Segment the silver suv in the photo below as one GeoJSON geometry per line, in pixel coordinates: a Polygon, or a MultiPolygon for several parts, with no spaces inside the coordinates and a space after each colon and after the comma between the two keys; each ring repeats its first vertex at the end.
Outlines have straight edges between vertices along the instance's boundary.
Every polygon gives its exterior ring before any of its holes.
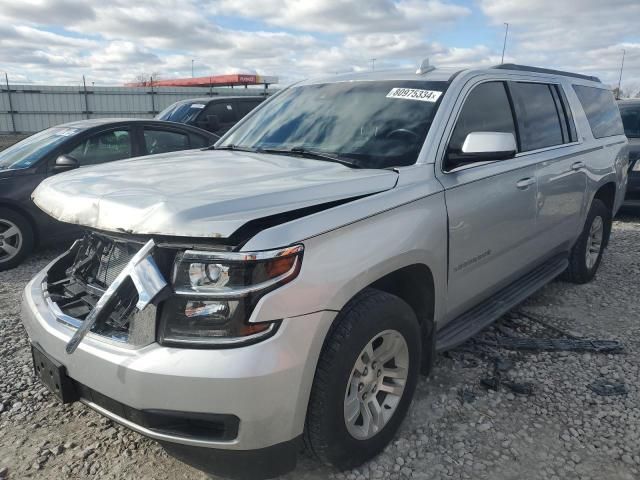
{"type": "Polygon", "coordinates": [[[86,235],[26,285],[21,315],[31,341],[36,373],[63,402],[80,401],[117,422],[160,442],[170,454],[208,472],[244,478],[271,477],[294,468],[301,441],[321,461],[346,470],[374,457],[392,439],[411,403],[419,373],[429,373],[435,354],[463,342],[559,275],[578,284],[590,281],[596,273],[609,238],[611,220],[623,200],[627,181],[628,145],[612,93],[594,77],[513,65],[477,70],[444,70],[423,65],[419,70],[333,76],[296,83],[262,104],[208,150],[173,153],[92,167],[49,178],[33,193],[36,204],[58,220],[86,226],[86,235]]]}

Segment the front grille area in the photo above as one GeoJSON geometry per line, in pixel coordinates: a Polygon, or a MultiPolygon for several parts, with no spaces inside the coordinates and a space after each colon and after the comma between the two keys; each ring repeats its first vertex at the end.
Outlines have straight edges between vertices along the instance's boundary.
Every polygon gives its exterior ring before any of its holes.
{"type": "MultiPolygon", "coordinates": [[[[141,244],[107,237],[93,233],[87,235],[49,272],[47,289],[51,300],[59,307],[62,313],[83,322],[93,309],[100,298],[140,248],[141,244]]],[[[100,316],[92,328],[92,332],[119,342],[124,342],[138,346],[147,345],[155,341],[155,306],[150,305],[141,312],[137,310],[138,293],[131,279],[127,278],[110,304],[105,314],[100,316]]]]}

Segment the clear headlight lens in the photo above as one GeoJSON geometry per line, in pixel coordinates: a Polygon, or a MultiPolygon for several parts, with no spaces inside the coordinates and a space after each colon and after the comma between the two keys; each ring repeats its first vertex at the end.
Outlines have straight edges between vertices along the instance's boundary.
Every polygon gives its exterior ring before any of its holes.
{"type": "Polygon", "coordinates": [[[303,250],[302,244],[282,249],[252,253],[194,251],[190,250],[178,255],[174,267],[173,279],[175,295],[164,303],[161,315],[159,342],[168,345],[218,348],[244,345],[262,340],[275,333],[279,322],[248,323],[248,319],[259,299],[267,293],[294,279],[300,270],[303,250]]]}

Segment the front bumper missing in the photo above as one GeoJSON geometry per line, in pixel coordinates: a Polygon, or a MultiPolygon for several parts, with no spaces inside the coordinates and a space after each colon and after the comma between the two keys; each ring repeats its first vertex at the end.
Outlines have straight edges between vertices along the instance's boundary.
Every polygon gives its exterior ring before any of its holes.
{"type": "MultiPolygon", "coordinates": [[[[86,335],[94,325],[103,312],[107,310],[120,290],[124,287],[126,278],[130,277],[138,293],[138,300],[135,307],[140,311],[144,310],[168,285],[151,256],[155,246],[154,242],[151,238],[134,256],[118,275],[99,299],[94,308],[79,326],[73,336],[67,344],[65,349],[67,354],[73,353],[86,335]]],[[[64,323],[78,324],[73,318],[63,314],[56,305],[55,315],[64,323]]]]}

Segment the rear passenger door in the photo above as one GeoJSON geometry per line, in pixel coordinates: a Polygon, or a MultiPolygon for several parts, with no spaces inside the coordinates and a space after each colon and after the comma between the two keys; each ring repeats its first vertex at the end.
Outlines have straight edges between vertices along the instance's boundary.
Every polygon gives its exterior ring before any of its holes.
{"type": "Polygon", "coordinates": [[[451,164],[452,153],[460,152],[467,135],[472,132],[502,132],[516,134],[513,109],[504,81],[490,81],[477,84],[462,93],[463,101],[447,143],[447,150],[437,177],[444,186],[449,229],[448,320],[459,315],[524,273],[536,259],[531,247],[536,234],[536,164],[527,158],[513,158],[505,160],[485,161],[463,165],[451,164]]]}
{"type": "Polygon", "coordinates": [[[580,156],[574,119],[561,84],[525,82],[510,82],[509,87],[514,102],[521,146],[520,158],[529,158],[537,163],[536,176],[538,185],[537,202],[537,235],[536,250],[540,257],[548,257],[560,250],[568,248],[578,235],[582,222],[582,212],[585,201],[586,183],[585,163],[580,156]]]}

